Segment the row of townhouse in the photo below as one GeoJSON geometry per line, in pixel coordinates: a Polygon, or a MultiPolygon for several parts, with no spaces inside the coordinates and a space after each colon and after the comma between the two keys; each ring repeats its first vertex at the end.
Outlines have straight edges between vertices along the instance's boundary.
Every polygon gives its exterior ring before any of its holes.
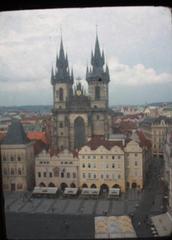
{"type": "Polygon", "coordinates": [[[63,189],[66,187],[77,187],[82,188],[87,187],[105,189],[116,187],[120,187],[121,191],[125,192],[127,188],[131,187],[135,188],[137,187],[142,189],[144,185],[145,171],[145,166],[150,159],[146,158],[148,156],[144,153],[151,150],[137,142],[130,139],[126,140],[125,142],[105,140],[100,135],[92,138],[89,142],[78,151],[71,152],[66,149],[57,154],[46,152],[45,150],[38,155],[35,160],[35,172],[36,186],[53,187],[57,187],[63,189]]]}
{"type": "Polygon", "coordinates": [[[4,191],[21,191],[32,190],[36,186],[57,187],[63,189],[66,187],[89,187],[104,188],[108,189],[114,187],[120,187],[122,191],[126,191],[127,188],[132,187],[137,187],[142,189],[144,185],[145,174],[148,169],[150,160],[148,152],[150,152],[150,146],[139,136],[139,138],[135,140],[124,138],[120,139],[120,135],[116,138],[106,139],[102,136],[94,136],[78,151],[70,151],[66,149],[59,152],[53,152],[52,149],[40,151],[35,158],[34,145],[33,141],[30,141],[25,133],[21,123],[15,120],[10,126],[7,134],[1,144],[3,187],[4,191]]]}

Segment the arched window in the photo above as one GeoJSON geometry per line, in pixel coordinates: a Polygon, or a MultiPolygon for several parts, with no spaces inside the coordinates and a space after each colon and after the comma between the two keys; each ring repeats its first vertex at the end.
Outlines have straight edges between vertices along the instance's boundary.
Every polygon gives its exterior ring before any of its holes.
{"type": "Polygon", "coordinates": [[[11,168],[11,175],[14,175],[14,170],[15,169],[11,168]]]}
{"type": "Polygon", "coordinates": [[[63,88],[60,88],[59,91],[59,100],[62,101],[64,100],[64,93],[63,88]]]}
{"type": "Polygon", "coordinates": [[[18,170],[18,175],[22,175],[20,174],[22,173],[20,167],[18,170]]]}
{"type": "Polygon", "coordinates": [[[98,100],[100,99],[100,88],[101,87],[97,86],[95,88],[95,99],[98,100]]]}
{"type": "Polygon", "coordinates": [[[84,145],[86,141],[85,130],[85,124],[83,118],[79,117],[77,117],[74,122],[74,147],[78,149],[79,148],[84,145]]]}
{"type": "Polygon", "coordinates": [[[82,167],[85,168],[85,164],[83,164],[82,167]]]}
{"type": "Polygon", "coordinates": [[[7,169],[5,168],[3,169],[4,175],[7,175],[7,169]]]}

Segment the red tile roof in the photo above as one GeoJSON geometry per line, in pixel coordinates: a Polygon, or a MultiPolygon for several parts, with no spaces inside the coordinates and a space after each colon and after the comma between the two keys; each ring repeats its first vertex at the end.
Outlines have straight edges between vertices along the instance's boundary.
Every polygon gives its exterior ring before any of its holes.
{"type": "Polygon", "coordinates": [[[46,133],[44,132],[36,131],[32,131],[34,132],[29,132],[27,133],[27,137],[31,140],[40,140],[46,144],[48,144],[48,141],[46,137],[46,133]]]}
{"type": "Polygon", "coordinates": [[[150,148],[152,147],[152,145],[151,141],[146,138],[143,132],[144,131],[138,130],[136,132],[139,138],[141,146],[144,146],[150,148]]]}
{"type": "Polygon", "coordinates": [[[109,150],[114,146],[118,146],[123,149],[124,147],[122,143],[122,141],[114,141],[106,140],[101,136],[97,135],[99,136],[93,136],[91,140],[86,143],[86,146],[88,146],[92,149],[90,150],[96,150],[99,146],[103,146],[107,149],[109,150]]]}
{"type": "Polygon", "coordinates": [[[48,150],[48,145],[46,144],[41,140],[37,140],[35,141],[33,147],[34,145],[34,151],[35,155],[39,154],[40,153],[44,150],[48,151],[46,150],[48,150]]]}

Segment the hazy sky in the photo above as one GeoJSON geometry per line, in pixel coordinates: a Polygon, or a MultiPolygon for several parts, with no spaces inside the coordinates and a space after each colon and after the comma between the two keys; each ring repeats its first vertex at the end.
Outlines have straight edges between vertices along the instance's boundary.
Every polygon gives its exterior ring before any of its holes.
{"type": "Polygon", "coordinates": [[[90,63],[91,50],[95,47],[96,23],[98,26],[98,33],[100,45],[104,50],[107,63],[109,67],[111,80],[109,86],[110,104],[139,104],[147,102],[164,101],[172,101],[172,22],[170,12],[167,8],[157,7],[111,7],[107,8],[59,9],[25,11],[0,12],[0,105],[52,104],[52,87],[50,83],[50,79],[51,67],[55,65],[56,54],[59,50],[60,40],[60,26],[62,26],[62,32],[65,51],[67,51],[70,67],[73,67],[75,78],[80,77],[85,80],[86,65],[90,63]]]}

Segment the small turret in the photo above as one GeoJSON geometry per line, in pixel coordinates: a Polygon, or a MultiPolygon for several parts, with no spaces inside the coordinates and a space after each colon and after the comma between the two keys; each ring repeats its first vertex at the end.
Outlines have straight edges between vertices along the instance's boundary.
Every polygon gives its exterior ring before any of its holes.
{"type": "Polygon", "coordinates": [[[52,66],[51,75],[51,84],[53,84],[54,80],[54,71],[52,66]]]}

